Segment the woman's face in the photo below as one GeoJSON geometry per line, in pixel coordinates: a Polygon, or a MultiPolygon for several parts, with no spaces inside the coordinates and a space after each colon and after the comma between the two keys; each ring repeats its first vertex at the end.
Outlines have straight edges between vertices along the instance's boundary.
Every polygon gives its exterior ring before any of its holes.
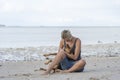
{"type": "Polygon", "coordinates": [[[70,38],[66,38],[64,39],[66,43],[70,43],[72,40],[70,38]]]}

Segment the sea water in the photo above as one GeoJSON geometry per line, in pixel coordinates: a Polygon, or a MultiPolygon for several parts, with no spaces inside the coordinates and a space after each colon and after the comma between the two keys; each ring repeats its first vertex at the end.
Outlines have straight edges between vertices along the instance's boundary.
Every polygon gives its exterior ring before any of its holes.
{"type": "Polygon", "coordinates": [[[46,58],[42,55],[45,53],[50,53],[55,52],[58,50],[58,46],[61,38],[61,31],[65,30],[63,29],[70,30],[72,34],[72,35],[77,37],[81,39],[82,43],[82,45],[93,44],[97,44],[114,43],[119,43],[112,47],[111,45],[105,47],[101,45],[102,46],[98,48],[98,45],[97,47],[98,51],[93,45],[93,50],[91,46],[89,46],[82,50],[82,55],[95,55],[108,54],[106,55],[113,54],[120,54],[120,49],[119,45],[120,41],[120,28],[118,27],[102,27],[98,26],[94,27],[73,27],[56,27],[52,26],[42,27],[36,27],[32,26],[28,27],[9,26],[7,27],[0,27],[0,61],[12,60],[16,61],[23,60],[43,60],[46,58]],[[113,47],[117,45],[118,46],[117,48],[113,47]]]}
{"type": "Polygon", "coordinates": [[[75,36],[81,39],[83,45],[86,44],[90,44],[107,43],[111,43],[118,42],[119,44],[120,40],[120,28],[118,27],[103,27],[99,26],[93,27],[74,27],[76,26],[72,27],[54,27],[50,26],[46,27],[21,27],[15,26],[17,27],[13,26],[15,27],[4,27],[0,28],[0,47],[3,48],[8,47],[6,48],[11,47],[30,47],[47,46],[58,46],[59,44],[59,42],[61,38],[61,31],[65,29],[70,30],[73,35],[74,36],[75,36]]]}

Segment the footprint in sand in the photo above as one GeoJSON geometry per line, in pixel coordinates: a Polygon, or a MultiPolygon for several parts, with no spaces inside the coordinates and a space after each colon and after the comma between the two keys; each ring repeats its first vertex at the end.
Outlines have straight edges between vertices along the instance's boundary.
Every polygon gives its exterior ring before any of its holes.
{"type": "Polygon", "coordinates": [[[32,75],[31,73],[28,73],[24,74],[15,74],[11,76],[27,76],[28,77],[32,75]]]}
{"type": "Polygon", "coordinates": [[[0,76],[0,78],[5,78],[5,76],[0,76]]]}
{"type": "Polygon", "coordinates": [[[32,75],[33,74],[27,73],[29,74],[22,74],[23,76],[27,76],[28,77],[32,75]]]}

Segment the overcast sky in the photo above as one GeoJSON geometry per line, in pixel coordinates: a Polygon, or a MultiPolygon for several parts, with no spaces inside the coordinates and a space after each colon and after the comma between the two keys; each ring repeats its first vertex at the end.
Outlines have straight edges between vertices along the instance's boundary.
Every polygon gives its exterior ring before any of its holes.
{"type": "Polygon", "coordinates": [[[0,24],[4,24],[8,26],[14,25],[25,26],[120,26],[120,0],[0,0],[0,24]]]}

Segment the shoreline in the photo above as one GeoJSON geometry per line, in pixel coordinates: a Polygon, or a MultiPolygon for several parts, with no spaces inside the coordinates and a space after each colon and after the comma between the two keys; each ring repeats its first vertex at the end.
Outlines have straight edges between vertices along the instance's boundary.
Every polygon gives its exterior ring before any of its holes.
{"type": "MultiPolygon", "coordinates": [[[[17,48],[0,48],[0,61],[28,61],[41,60],[45,60],[45,57],[43,56],[44,54],[53,53],[57,53],[58,49],[58,47],[54,46],[42,46],[38,47],[33,47],[17,48]]],[[[120,43],[116,43],[112,44],[100,44],[86,45],[82,45],[81,52],[82,57],[94,56],[101,57],[99,56],[103,57],[101,56],[105,57],[103,56],[108,57],[120,57],[120,43]]],[[[53,56],[49,56],[52,58],[53,58],[53,56]]]]}
{"type": "MultiPolygon", "coordinates": [[[[62,73],[64,74],[58,73],[59,72],[53,74],[47,75],[39,75],[44,72],[39,70],[41,69],[39,68],[46,68],[49,66],[44,64],[46,62],[46,58],[42,56],[44,55],[43,54],[49,53],[53,53],[57,51],[58,49],[58,47],[54,46],[47,46],[35,47],[17,48],[0,48],[0,80],[38,80],[59,80],[97,80],[119,80],[120,78],[120,45],[119,43],[115,43],[113,44],[104,44],[86,45],[82,45],[82,52],[81,52],[83,59],[85,59],[87,63],[83,72],[77,73],[76,72],[70,73],[62,73]]],[[[49,57],[51,58],[55,57],[53,56],[49,57]]]]}

